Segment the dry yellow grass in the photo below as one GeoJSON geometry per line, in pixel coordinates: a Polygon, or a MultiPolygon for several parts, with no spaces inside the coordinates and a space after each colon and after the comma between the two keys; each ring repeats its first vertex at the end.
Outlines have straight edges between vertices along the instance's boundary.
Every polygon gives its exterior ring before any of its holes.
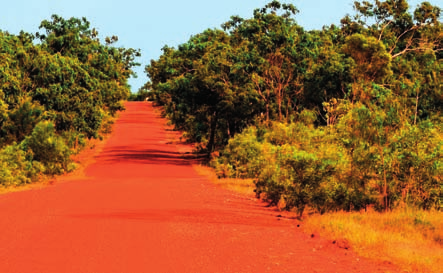
{"type": "Polygon", "coordinates": [[[245,179],[225,178],[219,179],[212,168],[207,166],[194,164],[193,166],[196,171],[199,175],[207,177],[210,181],[219,186],[223,188],[243,194],[248,195],[253,195],[254,193],[255,186],[252,179],[245,179]]]}
{"type": "MultiPolygon", "coordinates": [[[[340,212],[321,215],[316,214],[309,216],[304,219],[305,232],[319,234],[332,240],[347,241],[353,250],[362,256],[392,263],[398,266],[405,272],[430,273],[443,273],[443,212],[430,212],[415,210],[399,210],[394,212],[384,213],[371,212],[365,213],[352,212],[354,213],[340,212]]],[[[215,184],[230,190],[249,195],[253,195],[254,185],[252,180],[234,179],[218,179],[213,169],[202,165],[194,165],[194,169],[201,175],[206,177],[215,184]]]]}
{"type": "Polygon", "coordinates": [[[406,272],[443,272],[443,213],[439,212],[409,211],[394,211],[396,212],[382,213],[371,212],[369,213],[350,213],[340,212],[322,215],[314,215],[305,219],[305,227],[308,232],[316,232],[326,237],[333,239],[339,239],[348,241],[352,248],[360,255],[371,258],[381,259],[390,262],[399,266],[406,272]]]}
{"type": "Polygon", "coordinates": [[[1,186],[0,189],[0,195],[14,192],[19,192],[29,190],[35,190],[44,188],[52,184],[53,182],[53,180],[42,180],[44,181],[40,181],[30,184],[29,184],[13,187],[5,187],[1,186]]]}

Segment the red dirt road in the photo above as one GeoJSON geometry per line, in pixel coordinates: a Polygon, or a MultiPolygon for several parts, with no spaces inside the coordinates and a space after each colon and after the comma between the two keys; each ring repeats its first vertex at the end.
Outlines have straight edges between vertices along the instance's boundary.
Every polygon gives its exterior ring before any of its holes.
{"type": "Polygon", "coordinates": [[[147,103],[127,103],[127,111],[122,113],[115,126],[114,132],[95,162],[85,170],[88,178],[61,183],[42,189],[0,195],[0,272],[46,272],[74,272],[78,273],[103,272],[304,272],[397,272],[390,266],[360,258],[350,251],[339,248],[327,240],[301,233],[297,221],[278,216],[278,212],[258,201],[219,188],[195,173],[190,162],[179,153],[176,145],[168,143],[163,120],[155,114],[151,105],[147,103]]]}

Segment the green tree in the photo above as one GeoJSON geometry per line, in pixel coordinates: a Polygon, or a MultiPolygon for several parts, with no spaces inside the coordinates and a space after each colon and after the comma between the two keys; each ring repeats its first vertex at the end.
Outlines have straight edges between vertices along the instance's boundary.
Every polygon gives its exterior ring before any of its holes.
{"type": "Polygon", "coordinates": [[[202,33],[193,37],[186,43],[179,46],[177,50],[170,48],[164,48],[164,53],[158,62],[152,61],[146,70],[152,81],[151,85],[157,101],[165,106],[166,113],[171,119],[178,129],[185,129],[190,139],[205,142],[207,151],[212,152],[217,142],[226,143],[229,136],[233,136],[237,132],[250,123],[257,111],[253,104],[258,101],[250,91],[250,87],[236,84],[244,79],[236,73],[236,64],[235,60],[238,50],[231,47],[229,35],[220,30],[207,30],[202,33]]]}
{"type": "Polygon", "coordinates": [[[85,18],[71,18],[66,20],[57,15],[53,15],[51,21],[45,20],[41,23],[40,28],[45,30],[44,34],[37,33],[37,37],[42,41],[44,50],[54,55],[58,54],[78,60],[81,67],[96,81],[97,89],[88,91],[95,92],[94,98],[97,102],[101,102],[113,115],[116,111],[124,109],[121,101],[127,99],[130,93],[130,89],[127,83],[127,79],[131,76],[136,76],[132,68],[140,64],[135,62],[135,58],[140,56],[140,50],[111,47],[119,38],[115,36],[105,38],[106,45],[99,42],[97,29],[90,29],[90,22],[85,18]]]}
{"type": "MultiPolygon", "coordinates": [[[[268,121],[274,114],[281,122],[285,111],[288,116],[292,106],[291,97],[291,86],[293,82],[298,76],[295,64],[297,56],[296,47],[299,34],[303,30],[296,25],[293,16],[299,11],[291,4],[282,4],[277,1],[272,1],[263,8],[255,10],[253,18],[249,19],[245,19],[238,17],[231,17],[232,20],[222,25],[225,30],[230,32],[234,47],[241,47],[245,49],[241,54],[244,55],[243,60],[237,64],[243,66],[242,72],[252,80],[257,94],[265,104],[266,121],[268,121]]],[[[294,84],[300,84],[299,81],[294,84]]]]}
{"type": "Polygon", "coordinates": [[[44,29],[44,34],[37,33],[36,36],[22,31],[18,36],[0,31],[0,129],[0,185],[13,185],[36,181],[40,176],[58,174],[72,169],[69,157],[71,152],[66,143],[75,149],[79,148],[75,143],[82,142],[84,137],[100,137],[109,123],[109,117],[115,115],[116,111],[123,109],[123,101],[129,96],[129,86],[126,79],[135,75],[131,67],[138,65],[135,60],[140,54],[138,50],[113,47],[118,37],[105,38],[105,45],[100,42],[97,31],[90,28],[89,22],[84,18],[80,19],[74,18],[67,20],[54,14],[50,21],[44,20],[39,28],[44,29]],[[34,43],[35,38],[40,38],[40,43],[34,43]]]}

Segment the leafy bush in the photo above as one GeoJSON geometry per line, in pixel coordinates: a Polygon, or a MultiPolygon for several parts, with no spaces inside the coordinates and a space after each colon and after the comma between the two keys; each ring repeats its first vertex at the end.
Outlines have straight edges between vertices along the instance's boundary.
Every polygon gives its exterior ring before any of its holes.
{"type": "Polygon", "coordinates": [[[32,165],[30,167],[30,162],[26,160],[27,155],[19,146],[14,143],[5,147],[0,153],[0,184],[3,186],[17,186],[23,184],[30,183],[31,179],[27,175],[27,171],[32,165]]]}
{"type": "Polygon", "coordinates": [[[441,197],[443,196],[443,183],[442,179],[443,173],[443,144],[441,128],[434,126],[430,121],[424,121],[415,126],[406,126],[395,134],[393,141],[392,148],[394,156],[393,160],[398,168],[392,169],[392,179],[395,184],[395,189],[399,194],[399,201],[403,203],[425,209],[436,208],[440,208],[443,204],[441,197]]]}
{"type": "Polygon", "coordinates": [[[2,125],[0,131],[0,144],[9,144],[15,142],[21,142],[25,137],[31,133],[34,127],[42,118],[45,112],[43,107],[37,102],[33,102],[29,99],[21,99],[18,103],[15,109],[10,110],[8,114],[5,118],[5,121],[2,125]]]}
{"type": "Polygon", "coordinates": [[[54,14],[50,20],[45,20],[40,24],[41,33],[31,34],[22,31],[18,36],[0,30],[0,128],[0,185],[17,185],[38,180],[41,176],[58,174],[71,170],[74,165],[70,163],[69,154],[80,151],[85,145],[86,138],[100,138],[111,130],[112,121],[117,111],[124,110],[123,101],[128,98],[131,89],[126,80],[134,74],[132,67],[139,65],[134,60],[141,55],[138,50],[113,47],[118,37],[106,38],[104,45],[99,41],[97,31],[90,28],[90,23],[84,18],[71,18],[67,20],[54,14]]]}
{"type": "Polygon", "coordinates": [[[13,143],[13,144],[7,146],[0,151],[0,185],[7,187],[10,186],[18,186],[24,184],[30,183],[39,180],[42,176],[46,169],[44,165],[38,161],[34,161],[30,160],[32,153],[23,150],[20,144],[13,143]]]}
{"type": "Polygon", "coordinates": [[[442,138],[442,42],[434,39],[442,35],[442,23],[438,20],[442,9],[426,2],[418,5],[413,12],[406,1],[358,1],[354,3],[356,15],[346,15],[339,26],[333,25],[317,31],[306,31],[296,23],[293,16],[298,12],[293,5],[274,1],[255,11],[252,18],[233,17],[223,25],[223,30],[208,30],[191,37],[189,41],[175,48],[164,46],[162,56],[145,68],[150,80],[143,90],[153,90],[152,99],[158,104],[164,106],[165,115],[177,129],[186,131],[186,137],[210,153],[219,148],[222,156],[211,161],[220,177],[252,178],[256,180],[257,191],[265,193],[272,203],[283,201],[288,208],[295,207],[300,211],[307,205],[321,212],[333,209],[360,210],[370,206],[385,210],[405,205],[429,209],[442,207],[442,138]]]}
{"type": "Polygon", "coordinates": [[[99,131],[99,135],[101,139],[102,137],[102,136],[110,134],[112,131],[112,126],[114,123],[114,117],[113,117],[109,114],[103,111],[102,113],[103,119],[102,117],[101,125],[99,131]]]}
{"type": "Polygon", "coordinates": [[[310,122],[305,120],[289,124],[274,122],[270,124],[268,129],[261,127],[250,127],[230,140],[228,144],[222,152],[220,157],[213,159],[212,163],[220,177],[254,178],[256,186],[256,194],[275,204],[282,203],[282,208],[289,209],[295,208],[301,215],[307,205],[322,213],[334,209],[345,201],[348,208],[351,197],[349,191],[339,191],[343,188],[338,185],[348,167],[344,160],[343,148],[332,141],[332,137],[325,130],[312,128],[312,118],[310,122]]]}
{"type": "Polygon", "coordinates": [[[73,154],[75,154],[79,152],[85,147],[87,143],[87,139],[85,135],[85,134],[77,132],[78,131],[66,131],[61,134],[62,137],[65,141],[67,145],[71,150],[73,154]]]}
{"type": "Polygon", "coordinates": [[[62,137],[55,134],[55,126],[52,122],[46,121],[42,121],[36,125],[31,135],[27,137],[22,143],[22,146],[25,151],[29,151],[31,155],[30,161],[39,161],[45,168],[45,174],[53,175],[54,174],[60,174],[70,170],[70,155],[71,153],[69,148],[62,137]]]}
{"type": "Polygon", "coordinates": [[[356,112],[373,115],[359,105],[357,111],[347,113],[336,127],[321,127],[315,128],[310,120],[302,119],[290,124],[271,122],[268,127],[250,127],[230,140],[227,146],[221,152],[221,156],[213,159],[212,163],[220,177],[250,178],[255,179],[256,193],[273,204],[280,204],[281,208],[296,209],[301,215],[307,206],[321,213],[332,210],[361,210],[372,206],[377,209],[386,209],[386,199],[390,208],[403,204],[428,209],[440,209],[442,205],[442,150],[441,129],[427,121],[421,122],[415,126],[405,125],[398,129],[372,126],[368,119],[360,120],[353,116],[356,112]],[[387,182],[385,191],[383,181],[387,182]]]}
{"type": "Polygon", "coordinates": [[[257,161],[260,161],[260,156],[262,153],[262,146],[257,137],[257,127],[250,127],[241,134],[236,135],[235,137],[231,139],[226,147],[222,152],[223,156],[211,162],[216,169],[218,177],[250,178],[254,175],[257,161]]]}

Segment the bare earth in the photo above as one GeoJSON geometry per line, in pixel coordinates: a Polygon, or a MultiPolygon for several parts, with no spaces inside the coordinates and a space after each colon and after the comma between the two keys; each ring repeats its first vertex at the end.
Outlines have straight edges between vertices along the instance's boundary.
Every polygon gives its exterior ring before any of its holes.
{"type": "Polygon", "coordinates": [[[219,188],[195,172],[191,165],[192,161],[181,154],[182,148],[168,142],[165,121],[155,113],[151,104],[143,102],[127,103],[127,111],[123,112],[115,126],[114,132],[96,159],[85,171],[86,177],[74,179],[39,189],[0,195],[0,272],[74,272],[78,273],[97,272],[316,272],[398,272],[393,266],[359,257],[351,251],[339,247],[327,239],[303,233],[298,221],[288,218],[260,201],[219,188]]]}

